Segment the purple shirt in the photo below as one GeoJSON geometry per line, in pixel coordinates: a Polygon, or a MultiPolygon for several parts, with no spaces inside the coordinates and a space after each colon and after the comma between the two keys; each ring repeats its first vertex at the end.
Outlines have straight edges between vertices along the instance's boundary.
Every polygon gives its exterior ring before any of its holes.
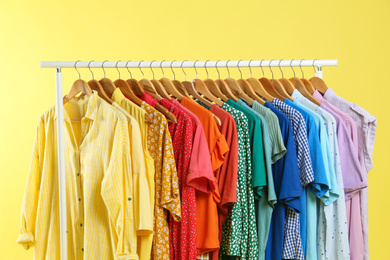
{"type": "MultiPolygon", "coordinates": [[[[324,94],[324,98],[351,117],[355,123],[357,127],[358,150],[358,154],[362,167],[364,176],[368,181],[368,173],[373,167],[372,159],[376,130],[376,118],[359,106],[346,100],[341,97],[337,96],[333,89],[329,88],[324,94]]],[[[368,260],[369,251],[368,250],[368,189],[364,189],[360,192],[361,206],[361,211],[363,226],[364,260],[368,260]]]]}
{"type": "Polygon", "coordinates": [[[344,189],[346,197],[346,205],[348,225],[350,252],[351,260],[363,260],[364,256],[364,251],[363,234],[360,207],[360,195],[353,196],[359,194],[359,191],[367,187],[367,182],[364,177],[362,169],[359,160],[357,150],[357,138],[354,143],[352,139],[353,133],[353,125],[356,130],[355,122],[351,125],[347,115],[323,98],[319,92],[315,90],[313,96],[321,102],[321,107],[330,113],[335,117],[337,124],[337,133],[339,148],[339,152],[344,185],[344,189]]]}

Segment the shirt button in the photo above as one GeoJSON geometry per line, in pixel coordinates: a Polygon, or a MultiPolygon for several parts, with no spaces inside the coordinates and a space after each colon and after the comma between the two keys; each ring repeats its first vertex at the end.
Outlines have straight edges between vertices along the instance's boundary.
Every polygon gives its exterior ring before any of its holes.
{"type": "Polygon", "coordinates": [[[131,201],[131,197],[129,197],[128,200],[131,201]]]}
{"type": "Polygon", "coordinates": [[[80,227],[82,227],[82,225],[84,224],[80,223],[80,227]]]}
{"type": "Polygon", "coordinates": [[[77,173],[77,176],[81,175],[79,174],[81,173],[77,173]]]}
{"type": "Polygon", "coordinates": [[[77,199],[80,201],[81,201],[81,198],[77,199]]]}
{"type": "Polygon", "coordinates": [[[84,248],[80,249],[83,251],[84,251],[84,248]]]}

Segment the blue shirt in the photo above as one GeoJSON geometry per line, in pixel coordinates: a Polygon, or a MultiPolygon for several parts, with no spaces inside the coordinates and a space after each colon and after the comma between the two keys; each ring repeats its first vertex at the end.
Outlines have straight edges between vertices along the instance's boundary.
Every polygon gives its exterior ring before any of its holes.
{"type": "Polygon", "coordinates": [[[274,107],[268,100],[265,105],[267,107],[278,117],[281,133],[287,150],[284,156],[277,161],[272,165],[273,171],[273,176],[275,191],[279,201],[275,204],[275,208],[273,212],[272,217],[266,250],[265,259],[269,260],[282,259],[284,235],[285,213],[286,208],[290,209],[295,212],[300,212],[300,198],[303,194],[300,182],[297,160],[295,144],[291,125],[288,119],[284,114],[274,107]]]}
{"type": "Polygon", "coordinates": [[[314,241],[314,248],[316,244],[316,232],[317,228],[316,224],[317,216],[317,208],[316,197],[321,198],[329,191],[329,184],[324,163],[324,158],[322,152],[319,136],[319,131],[316,122],[312,115],[288,99],[286,99],[285,103],[296,109],[301,113],[305,120],[307,128],[308,143],[311,157],[314,174],[314,181],[307,186],[308,188],[314,196],[308,195],[306,205],[302,205],[302,207],[306,207],[306,211],[302,210],[300,215],[301,227],[301,235],[303,251],[305,255],[306,243],[307,237],[309,237],[310,245],[310,250],[312,251],[314,241]],[[305,215],[301,213],[305,211],[305,215]]]}
{"type": "MultiPolygon", "coordinates": [[[[304,190],[314,179],[314,175],[307,136],[307,129],[305,120],[301,113],[294,108],[284,103],[277,99],[273,99],[272,104],[281,111],[286,114],[291,123],[294,134],[294,138],[297,150],[297,158],[299,169],[301,184],[304,190]]],[[[304,259],[303,247],[302,246],[300,226],[300,216],[295,212],[288,209],[287,212],[284,241],[282,258],[287,259],[304,259]]],[[[306,217],[306,207],[302,208],[303,217],[306,217]]],[[[301,200],[306,201],[306,196],[304,195],[301,200]]]]}

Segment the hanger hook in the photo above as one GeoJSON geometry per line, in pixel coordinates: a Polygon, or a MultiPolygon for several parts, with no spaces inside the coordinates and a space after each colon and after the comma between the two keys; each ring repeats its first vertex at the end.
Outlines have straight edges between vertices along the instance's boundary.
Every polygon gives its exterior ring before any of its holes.
{"type": "Polygon", "coordinates": [[[304,59],[302,59],[299,64],[300,69],[302,74],[302,78],[304,78],[304,73],[301,66],[302,61],[304,61],[304,59]]]}
{"type": "Polygon", "coordinates": [[[251,65],[252,60],[253,61],[252,58],[249,62],[250,78],[252,78],[252,74],[251,65]]]}
{"type": "Polygon", "coordinates": [[[106,60],[102,62],[102,67],[104,74],[104,78],[106,78],[106,75],[104,67],[104,63],[108,61],[109,60],[106,60]]]}
{"type": "Polygon", "coordinates": [[[172,67],[173,62],[177,60],[173,60],[172,62],[171,60],[170,67],[172,72],[174,76],[174,81],[175,79],[175,73],[172,67]]]}
{"type": "Polygon", "coordinates": [[[140,66],[141,62],[145,61],[143,60],[142,60],[138,63],[138,67],[141,72],[143,76],[144,79],[145,77],[144,72],[142,70],[140,66]]]}
{"type": "Polygon", "coordinates": [[[132,78],[132,74],[129,69],[128,67],[128,63],[132,61],[130,60],[126,62],[126,67],[130,75],[131,80],[132,78]]]}
{"type": "Polygon", "coordinates": [[[206,71],[207,75],[207,80],[209,78],[209,74],[207,68],[207,66],[206,65],[209,60],[205,61],[204,67],[206,71]]]}
{"type": "Polygon", "coordinates": [[[79,60],[75,62],[74,67],[79,75],[79,79],[81,79],[81,75],[76,66],[77,62],[81,61],[79,60]]]}
{"type": "Polygon", "coordinates": [[[295,72],[293,68],[292,63],[294,60],[293,58],[290,63],[290,66],[293,72],[294,76],[295,77],[296,77],[295,72]]]}
{"type": "Polygon", "coordinates": [[[154,61],[155,63],[155,60],[154,60],[150,62],[149,68],[151,69],[153,76],[153,81],[155,79],[154,70],[153,72],[152,65],[154,61]]]}
{"type": "Polygon", "coordinates": [[[162,60],[160,63],[160,68],[162,71],[162,76],[164,79],[164,72],[162,67],[162,63],[166,60],[162,60]]]}
{"type": "Polygon", "coordinates": [[[316,60],[318,59],[314,59],[312,65],[313,68],[315,73],[316,73],[316,70],[314,65],[316,60]]]}
{"type": "Polygon", "coordinates": [[[218,73],[218,79],[220,79],[220,73],[218,69],[218,66],[217,65],[220,60],[219,59],[216,63],[215,67],[218,73]]]}
{"type": "Polygon", "coordinates": [[[241,76],[241,80],[242,78],[242,72],[239,65],[242,60],[239,60],[237,66],[241,76]]]}
{"type": "Polygon", "coordinates": [[[284,77],[284,75],[282,70],[280,66],[281,61],[283,61],[283,59],[281,59],[278,64],[278,66],[281,72],[282,76],[283,79],[284,77]]]}
{"type": "Polygon", "coordinates": [[[226,67],[228,72],[228,78],[230,78],[230,73],[229,69],[228,64],[230,61],[229,59],[226,63],[226,67]]]}
{"type": "Polygon", "coordinates": [[[271,70],[271,65],[272,61],[275,61],[272,59],[269,64],[269,68],[272,74],[272,79],[274,79],[274,75],[272,69],[271,70]]]}
{"type": "Polygon", "coordinates": [[[92,79],[94,79],[94,75],[90,67],[90,63],[94,61],[95,60],[91,60],[88,64],[88,67],[92,75],[92,79]]]}
{"type": "Polygon", "coordinates": [[[265,75],[263,70],[262,63],[264,60],[263,58],[260,63],[260,69],[261,67],[263,78],[264,76],[265,75]]]}
{"type": "Polygon", "coordinates": [[[115,66],[118,72],[119,78],[120,80],[120,72],[117,66],[118,64],[121,60],[119,60],[117,61],[115,66]]]}
{"type": "Polygon", "coordinates": [[[197,59],[194,63],[193,68],[195,69],[196,73],[196,80],[198,77],[198,73],[196,67],[196,62],[198,62],[198,61],[197,59]]]}
{"type": "Polygon", "coordinates": [[[187,75],[184,70],[183,65],[185,61],[186,61],[188,60],[184,60],[181,64],[181,68],[185,76],[185,81],[187,81],[187,75]]]}

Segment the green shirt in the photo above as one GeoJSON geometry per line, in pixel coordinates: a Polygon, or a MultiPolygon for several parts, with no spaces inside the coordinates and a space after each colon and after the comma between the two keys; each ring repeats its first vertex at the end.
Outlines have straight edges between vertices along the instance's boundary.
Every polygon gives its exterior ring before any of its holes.
{"type": "Polygon", "coordinates": [[[226,103],[224,103],[222,108],[233,116],[237,126],[238,148],[239,157],[238,158],[237,195],[237,201],[234,205],[232,211],[228,216],[223,226],[223,231],[220,254],[221,259],[229,259],[233,256],[238,256],[242,259],[249,259],[257,260],[258,256],[258,246],[256,224],[255,217],[254,196],[252,188],[252,174],[251,151],[248,120],[244,113],[234,108],[226,103]]]}

